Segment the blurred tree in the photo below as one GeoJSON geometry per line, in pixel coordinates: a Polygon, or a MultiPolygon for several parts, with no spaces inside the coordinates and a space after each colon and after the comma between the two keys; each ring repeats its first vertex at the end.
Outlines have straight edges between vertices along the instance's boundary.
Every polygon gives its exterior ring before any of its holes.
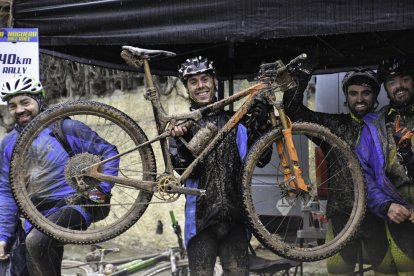
{"type": "Polygon", "coordinates": [[[10,13],[11,1],[13,0],[0,0],[0,28],[4,28],[10,26],[11,26],[11,20],[10,13]]]}
{"type": "MultiPolygon", "coordinates": [[[[57,58],[44,54],[40,54],[40,79],[47,92],[46,97],[48,104],[53,104],[64,100],[81,99],[87,99],[110,96],[114,91],[119,90],[126,93],[143,85],[144,79],[142,73],[125,71],[94,66],[77,63],[69,60],[57,58]]],[[[172,77],[154,76],[154,83],[161,95],[169,95],[176,87],[178,78],[172,77]]],[[[10,14],[11,0],[0,0],[0,28],[12,27],[12,19],[10,14]]],[[[8,131],[12,130],[12,122],[8,115],[7,109],[5,105],[0,105],[0,128],[4,128],[8,131]]],[[[179,95],[185,97],[181,92],[179,95]]]]}

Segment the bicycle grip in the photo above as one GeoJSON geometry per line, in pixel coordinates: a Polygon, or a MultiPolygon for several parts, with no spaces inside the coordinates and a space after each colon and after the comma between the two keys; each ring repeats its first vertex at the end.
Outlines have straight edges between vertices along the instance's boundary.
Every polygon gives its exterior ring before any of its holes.
{"type": "Polygon", "coordinates": [[[282,74],[283,72],[287,70],[290,73],[295,70],[298,65],[300,66],[301,62],[307,59],[307,54],[303,53],[293,59],[286,65],[278,69],[276,75],[282,74]]]}
{"type": "Polygon", "coordinates": [[[307,54],[305,53],[303,53],[301,54],[295,58],[290,61],[286,66],[287,67],[291,65],[297,64],[298,63],[306,59],[307,59],[307,54]]]}

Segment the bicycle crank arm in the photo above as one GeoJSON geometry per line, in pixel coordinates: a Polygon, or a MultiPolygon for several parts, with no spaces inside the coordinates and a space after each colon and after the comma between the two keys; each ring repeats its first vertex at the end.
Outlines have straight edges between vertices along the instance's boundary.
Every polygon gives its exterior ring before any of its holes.
{"type": "Polygon", "coordinates": [[[183,187],[171,185],[169,185],[166,190],[166,192],[171,193],[177,193],[181,194],[194,195],[205,196],[206,194],[206,190],[193,188],[183,187]]]}

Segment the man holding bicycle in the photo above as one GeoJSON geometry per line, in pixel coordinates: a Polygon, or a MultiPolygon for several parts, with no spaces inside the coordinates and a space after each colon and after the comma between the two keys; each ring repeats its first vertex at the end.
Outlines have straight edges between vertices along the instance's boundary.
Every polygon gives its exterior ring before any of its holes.
{"type": "MultiPolygon", "coordinates": [[[[361,130],[364,124],[362,118],[370,112],[374,111],[380,89],[380,85],[375,72],[367,68],[356,68],[348,72],[342,81],[342,87],[350,114],[331,114],[312,111],[303,105],[303,95],[311,74],[310,64],[304,64],[303,68],[299,69],[292,73],[299,83],[298,88],[284,93],[283,101],[287,115],[293,121],[306,121],[326,126],[335,134],[354,148],[358,142],[361,130]]],[[[332,275],[353,275],[357,261],[359,248],[363,245],[375,272],[384,275],[394,275],[396,269],[392,265],[383,222],[368,211],[361,226],[359,237],[338,253],[327,260],[328,273],[332,275]]],[[[348,218],[342,215],[344,208],[352,209],[352,192],[347,189],[353,185],[346,185],[346,181],[338,181],[334,178],[329,177],[335,173],[335,163],[331,163],[328,170],[328,179],[332,179],[328,184],[332,190],[339,191],[329,194],[326,213],[329,220],[326,239],[330,240],[342,230],[348,218]]]]}
{"type": "MultiPolygon", "coordinates": [[[[45,101],[45,91],[41,83],[30,76],[24,75],[17,75],[3,82],[0,88],[0,95],[2,100],[7,102],[8,109],[15,122],[15,128],[2,139],[0,149],[1,156],[0,163],[0,257],[3,260],[7,259],[6,251],[11,245],[15,236],[16,228],[20,222],[18,214],[18,208],[13,198],[9,176],[10,163],[14,146],[21,133],[28,124],[46,108],[45,101]]],[[[50,220],[63,227],[80,230],[86,228],[94,220],[92,212],[78,205],[69,205],[64,199],[74,193],[74,189],[67,184],[64,173],[65,167],[55,164],[65,164],[69,159],[70,154],[51,128],[40,133],[36,138],[39,144],[33,143],[37,147],[32,150],[38,154],[31,161],[35,169],[30,171],[31,185],[38,186],[37,192],[30,195],[34,205],[50,220]]],[[[52,276],[61,275],[61,262],[63,257],[64,245],[60,242],[42,233],[33,227],[27,220],[24,226],[26,234],[25,240],[27,265],[31,275],[52,276]]],[[[116,148],[102,139],[87,126],[75,120],[66,119],[61,122],[61,129],[71,149],[75,153],[80,149],[90,148],[91,153],[98,154],[107,158],[117,154],[116,148]]],[[[89,191],[88,200],[90,204],[104,201],[109,196],[112,184],[103,182],[93,191],[89,191]]],[[[118,160],[116,158],[110,167],[114,167],[108,173],[113,175],[117,173],[118,160]]],[[[25,263],[21,263],[22,268],[25,263]]]]}
{"type": "MultiPolygon", "coordinates": [[[[218,255],[226,275],[248,275],[248,235],[244,225],[241,201],[239,190],[242,162],[247,152],[248,147],[252,142],[269,128],[267,106],[263,104],[256,104],[253,113],[255,119],[251,120],[248,127],[239,123],[218,145],[195,170],[185,184],[188,187],[206,189],[206,195],[201,197],[192,195],[186,195],[185,220],[185,239],[191,275],[213,275],[214,264],[218,255]]],[[[197,109],[215,101],[216,86],[215,69],[212,62],[205,58],[197,57],[186,60],[179,69],[179,76],[187,89],[191,102],[191,109],[197,109]]],[[[178,126],[171,131],[174,138],[170,138],[170,151],[175,168],[178,172],[190,164],[196,154],[188,149],[185,144],[192,144],[193,139],[201,139],[217,128],[221,128],[232,115],[228,112],[223,111],[207,116],[189,129],[178,126]]],[[[202,150],[204,145],[201,141],[195,145],[202,150]]]]}
{"type": "Polygon", "coordinates": [[[397,268],[399,275],[414,275],[414,245],[413,241],[414,225],[413,205],[414,199],[413,189],[414,185],[414,158],[412,142],[414,134],[414,62],[402,58],[395,58],[382,61],[378,68],[378,74],[391,101],[377,113],[368,115],[363,119],[366,125],[362,131],[360,140],[356,152],[361,163],[367,183],[368,207],[374,214],[386,221],[386,230],[391,249],[391,253],[397,268]]]}

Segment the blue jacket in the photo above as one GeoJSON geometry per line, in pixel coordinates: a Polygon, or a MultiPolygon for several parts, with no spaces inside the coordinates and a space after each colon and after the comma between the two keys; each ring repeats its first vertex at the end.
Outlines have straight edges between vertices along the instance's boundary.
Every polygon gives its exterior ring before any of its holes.
{"type": "Polygon", "coordinates": [[[386,132],[385,119],[387,108],[383,108],[380,112],[367,114],[364,118],[365,125],[361,133],[360,139],[355,151],[362,167],[367,185],[368,207],[374,214],[384,219],[388,219],[385,207],[388,203],[398,203],[408,207],[406,202],[400,197],[395,187],[386,176],[386,161],[388,156],[387,145],[388,146],[386,132]]]}
{"type": "MultiPolygon", "coordinates": [[[[39,135],[32,147],[34,152],[33,161],[30,165],[33,166],[30,175],[30,184],[38,186],[35,189],[36,193],[31,198],[33,202],[44,203],[56,201],[63,199],[73,193],[74,189],[66,183],[64,172],[65,166],[69,159],[69,155],[57,139],[52,136],[52,126],[43,130],[39,135]]],[[[0,145],[0,152],[1,156],[0,165],[1,169],[0,174],[0,240],[9,242],[14,238],[16,226],[18,222],[18,209],[13,197],[9,179],[10,162],[14,146],[19,135],[19,131],[15,129],[5,136],[0,145]]],[[[110,144],[100,137],[87,126],[77,120],[63,120],[62,129],[73,152],[75,153],[88,152],[100,156],[105,159],[118,154],[116,147],[110,144]]],[[[104,172],[111,175],[117,175],[117,168],[119,163],[119,159],[114,159],[104,165],[104,172]]],[[[40,209],[40,211],[47,216],[62,208],[69,208],[66,206],[40,209]]],[[[90,214],[80,206],[72,207],[77,209],[84,217],[89,225],[91,219],[90,214]]],[[[105,192],[110,192],[113,184],[102,182],[100,185],[105,192]]],[[[26,223],[25,230],[28,231],[32,228],[30,224],[26,223]]]]}

